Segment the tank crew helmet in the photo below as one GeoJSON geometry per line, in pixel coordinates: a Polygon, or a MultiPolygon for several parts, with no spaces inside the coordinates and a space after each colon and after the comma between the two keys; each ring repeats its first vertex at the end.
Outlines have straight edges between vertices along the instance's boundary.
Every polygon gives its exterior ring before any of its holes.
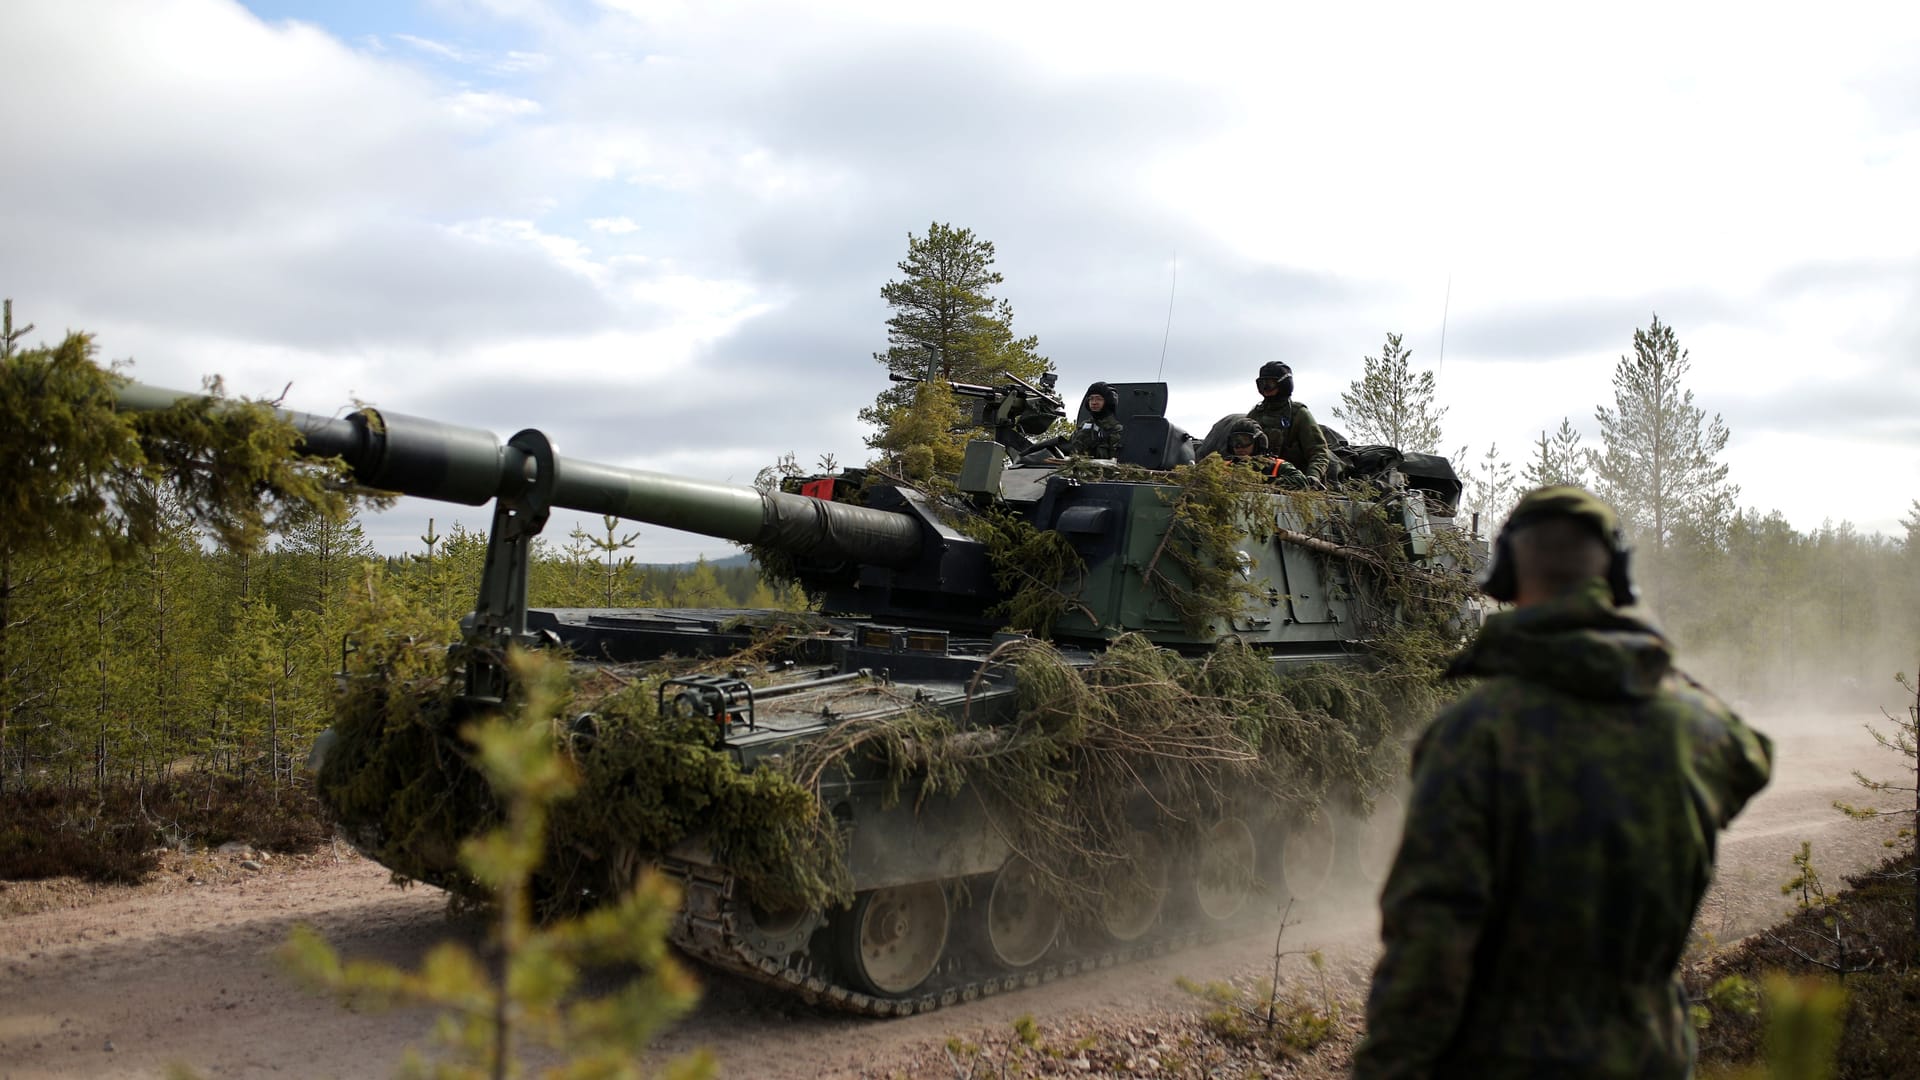
{"type": "Polygon", "coordinates": [[[1292,372],[1290,366],[1282,362],[1275,361],[1265,363],[1260,367],[1256,380],[1256,386],[1265,397],[1270,390],[1274,391],[1273,396],[1282,400],[1290,399],[1294,386],[1292,372]]]}
{"type": "Polygon", "coordinates": [[[1265,454],[1269,452],[1269,439],[1264,429],[1259,422],[1247,417],[1242,417],[1229,427],[1226,437],[1226,444],[1230,453],[1265,454]]]}
{"type": "Polygon", "coordinates": [[[1089,386],[1082,403],[1090,414],[1096,417],[1114,415],[1117,404],[1117,396],[1112,386],[1104,381],[1096,381],[1089,386]],[[1098,394],[1102,399],[1102,406],[1098,409],[1093,409],[1090,399],[1098,394]]]}
{"type": "Polygon", "coordinates": [[[1532,490],[1520,498],[1496,539],[1494,550],[1480,584],[1483,592],[1492,599],[1512,603],[1518,596],[1518,579],[1514,561],[1512,535],[1552,516],[1570,518],[1587,527],[1607,548],[1611,556],[1606,578],[1616,607],[1625,607],[1638,601],[1638,593],[1632,581],[1629,566],[1631,551],[1614,509],[1597,496],[1583,488],[1571,485],[1555,485],[1532,490]]]}

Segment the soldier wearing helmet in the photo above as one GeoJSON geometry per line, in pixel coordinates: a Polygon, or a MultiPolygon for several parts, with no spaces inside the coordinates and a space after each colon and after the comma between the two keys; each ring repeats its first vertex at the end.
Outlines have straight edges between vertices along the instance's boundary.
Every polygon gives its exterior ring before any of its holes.
{"type": "Polygon", "coordinates": [[[1556,485],[1521,497],[1500,535],[1482,587],[1490,597],[1517,605],[1491,616],[1447,673],[1479,682],[1437,717],[1415,745],[1403,840],[1380,898],[1383,945],[1367,1002],[1367,1035],[1354,1056],[1357,1079],[1442,1076],[1681,1077],[1691,1075],[1695,1043],[1676,969],[1711,874],[1717,834],[1770,778],[1771,743],[1700,685],[1673,667],[1671,644],[1635,603],[1627,551],[1612,507],[1579,487],[1556,485]]]}
{"type": "Polygon", "coordinates": [[[1291,464],[1271,454],[1268,436],[1258,421],[1244,416],[1232,422],[1226,431],[1222,456],[1229,462],[1246,466],[1259,471],[1277,485],[1296,489],[1308,487],[1306,477],[1291,464]]]}
{"type": "Polygon", "coordinates": [[[1262,399],[1247,415],[1257,421],[1266,433],[1272,453],[1290,463],[1311,480],[1319,481],[1325,478],[1332,459],[1325,435],[1305,405],[1292,399],[1293,379],[1291,368],[1285,363],[1275,361],[1262,364],[1255,383],[1262,399]]]}

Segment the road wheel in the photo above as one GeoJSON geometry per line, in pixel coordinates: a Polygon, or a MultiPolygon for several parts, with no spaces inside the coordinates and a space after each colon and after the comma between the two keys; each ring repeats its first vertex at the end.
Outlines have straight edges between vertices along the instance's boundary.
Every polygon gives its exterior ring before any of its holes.
{"type": "Polygon", "coordinates": [[[1045,891],[1041,875],[1031,863],[1019,856],[1011,856],[995,875],[989,888],[984,914],[985,941],[992,959],[1003,968],[1018,969],[1034,964],[1050,949],[1058,934],[1062,921],[1062,910],[1056,899],[1045,891]]]}
{"type": "Polygon", "coordinates": [[[1405,816],[1404,804],[1395,793],[1385,792],[1375,797],[1373,814],[1366,819],[1354,821],[1350,837],[1353,871],[1362,883],[1377,887],[1383,884],[1398,850],[1405,816]]]}
{"type": "Polygon", "coordinates": [[[1133,830],[1126,839],[1127,863],[1112,874],[1107,893],[1101,901],[1100,928],[1113,940],[1123,943],[1134,941],[1146,934],[1158,920],[1167,896],[1170,875],[1165,847],[1157,836],[1143,830],[1133,830]]]}
{"type": "Polygon", "coordinates": [[[1338,848],[1337,839],[1330,813],[1323,806],[1313,816],[1296,820],[1286,831],[1280,862],[1283,887],[1287,896],[1302,901],[1314,899],[1325,892],[1333,876],[1338,848]]]}
{"type": "Polygon", "coordinates": [[[1256,846],[1253,833],[1245,821],[1238,817],[1225,817],[1199,836],[1191,888],[1195,908],[1206,918],[1218,921],[1230,919],[1243,908],[1253,890],[1256,868],[1256,846]]]}
{"type": "Polygon", "coordinates": [[[839,966],[849,980],[873,994],[890,997],[905,996],[922,984],[934,971],[945,951],[951,917],[945,893],[939,882],[920,882],[859,893],[850,909],[835,920],[839,966]]]}

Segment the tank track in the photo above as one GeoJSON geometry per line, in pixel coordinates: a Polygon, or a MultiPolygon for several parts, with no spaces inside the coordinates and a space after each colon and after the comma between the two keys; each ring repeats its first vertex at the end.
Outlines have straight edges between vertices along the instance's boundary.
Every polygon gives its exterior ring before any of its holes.
{"type": "Polygon", "coordinates": [[[908,998],[883,998],[837,983],[803,951],[782,959],[762,953],[740,933],[734,876],[710,865],[667,860],[660,867],[684,889],[682,912],[670,932],[670,941],[698,961],[744,977],[817,1006],[870,1017],[885,1018],[914,1015],[1167,954],[1250,931],[1258,924],[1245,913],[1214,926],[1165,928],[1143,941],[1078,949],[1057,947],[1045,961],[1019,971],[982,974],[953,969],[954,959],[945,960],[920,993],[908,998]]]}

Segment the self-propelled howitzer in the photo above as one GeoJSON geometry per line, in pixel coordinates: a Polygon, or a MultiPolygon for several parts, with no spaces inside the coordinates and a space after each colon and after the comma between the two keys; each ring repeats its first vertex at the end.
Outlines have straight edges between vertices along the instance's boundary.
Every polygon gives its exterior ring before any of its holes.
{"type": "MultiPolygon", "coordinates": [[[[687,890],[674,940],[697,958],[819,1003],[876,1016],[907,1014],[1142,957],[1241,926],[1263,889],[1308,900],[1342,873],[1377,874],[1392,841],[1356,811],[1383,790],[1406,718],[1391,704],[1414,680],[1375,677],[1372,646],[1461,578],[1451,505],[1459,489],[1444,461],[1375,448],[1345,457],[1362,482],[1341,492],[1269,492],[1219,462],[1194,463],[1195,441],[1164,418],[1164,384],[1117,384],[1123,447],[1118,461],[1072,462],[1029,440],[1035,387],[984,396],[975,421],[1019,438],[970,443],[961,475],[925,491],[864,469],[789,480],[790,490],[766,492],[563,458],[540,431],[502,440],[486,431],[366,408],[341,418],[283,411],[315,456],[340,458],[366,487],[495,510],[469,641],[453,653],[454,709],[404,724],[343,709],[322,745],[318,789],[358,848],[404,875],[471,889],[452,852],[489,819],[457,735],[461,717],[509,698],[504,646],[555,642],[647,691],[574,720],[565,742],[585,776],[604,778],[573,801],[608,811],[594,822],[647,822],[646,837],[619,824],[565,837],[549,852],[546,898],[562,905],[617,895],[643,864],[666,868],[687,890]],[[528,609],[530,542],[557,507],[730,538],[773,558],[813,599],[818,615],[768,641],[775,613],[676,609],[528,609]],[[767,835],[791,836],[792,822],[754,819],[770,775],[803,788],[832,842],[781,857],[814,860],[802,869],[770,861],[767,835]],[[721,662],[694,674],[653,674],[653,661],[704,656],[721,662]],[[459,828],[439,834],[408,814],[429,803],[459,828]],[[1007,611],[1023,602],[1048,613],[1010,633],[1007,611]],[[661,749],[691,731],[699,746],[661,749]],[[405,745],[440,748],[397,761],[405,745]],[[642,814],[665,807],[672,829],[642,814]]],[[[123,408],[160,410],[186,394],[133,385],[121,392],[123,408]]]]}

